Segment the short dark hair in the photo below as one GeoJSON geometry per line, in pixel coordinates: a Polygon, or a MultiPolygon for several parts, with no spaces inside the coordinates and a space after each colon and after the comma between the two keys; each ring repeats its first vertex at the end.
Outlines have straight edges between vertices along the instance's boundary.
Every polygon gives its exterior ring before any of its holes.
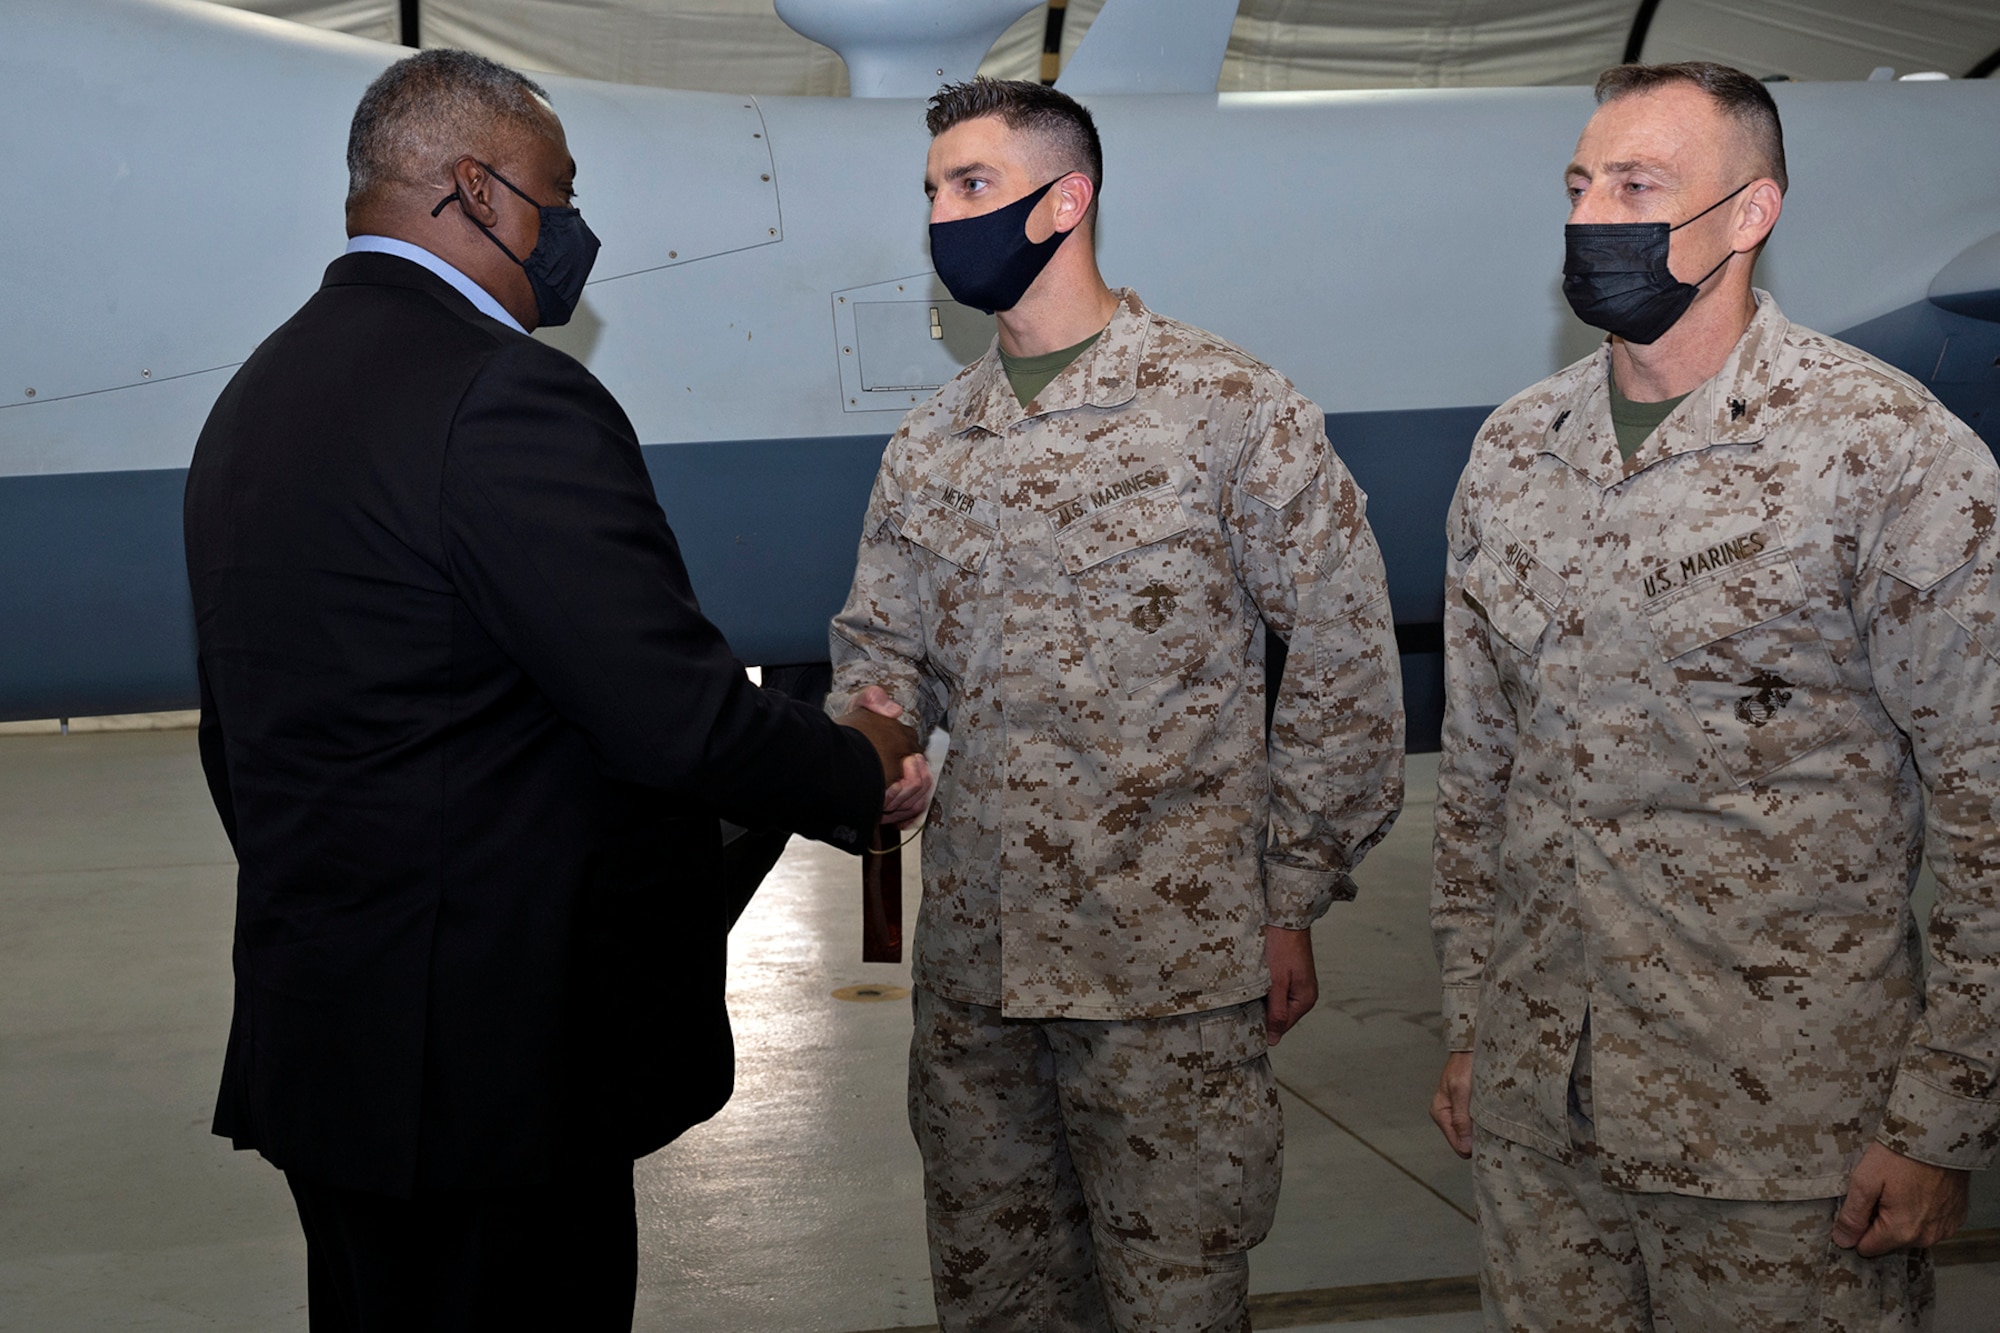
{"type": "Polygon", "coordinates": [[[1010,128],[1040,137],[1077,171],[1089,177],[1095,190],[1102,187],[1102,144],[1090,112],[1066,94],[1038,83],[1022,80],[999,80],[981,76],[965,82],[943,85],[929,101],[925,122],[933,138],[961,123],[988,116],[997,116],[1010,128]]]}
{"type": "Polygon", "coordinates": [[[1625,64],[1605,70],[1596,81],[1595,94],[1599,104],[1656,90],[1674,84],[1690,84],[1708,95],[1721,111],[1745,131],[1754,152],[1761,158],[1762,173],[1776,181],[1782,194],[1788,187],[1782,128],[1777,107],[1765,84],[1738,69],[1710,62],[1692,61],[1655,64],[1625,64]]]}
{"type": "Polygon", "coordinates": [[[440,182],[461,155],[491,152],[496,139],[516,130],[538,135],[548,132],[547,94],[540,85],[499,63],[465,50],[440,48],[421,51],[391,65],[364,91],[351,124],[347,148],[349,206],[390,181],[418,185],[440,182]]]}

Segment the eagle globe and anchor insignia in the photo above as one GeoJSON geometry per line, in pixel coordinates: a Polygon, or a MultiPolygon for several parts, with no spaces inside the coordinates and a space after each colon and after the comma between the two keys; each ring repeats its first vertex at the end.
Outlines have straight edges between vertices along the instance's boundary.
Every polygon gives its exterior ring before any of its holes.
{"type": "Polygon", "coordinates": [[[1141,599],[1133,608],[1128,618],[1131,624],[1142,632],[1149,635],[1156,633],[1168,623],[1176,609],[1177,590],[1160,583],[1154,583],[1140,590],[1136,595],[1141,599]]]}
{"type": "Polygon", "coordinates": [[[1769,671],[1759,671],[1740,684],[1753,692],[1736,701],[1734,712],[1739,721],[1753,728],[1761,728],[1774,719],[1778,713],[1790,703],[1793,697],[1792,683],[1769,671]]]}

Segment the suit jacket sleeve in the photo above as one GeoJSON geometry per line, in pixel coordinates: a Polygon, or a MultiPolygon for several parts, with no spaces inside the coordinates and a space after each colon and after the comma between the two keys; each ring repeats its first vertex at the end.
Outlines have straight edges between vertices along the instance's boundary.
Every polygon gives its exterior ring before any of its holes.
{"type": "Polygon", "coordinates": [[[716,627],[702,615],[627,419],[606,390],[579,364],[533,342],[510,342],[493,356],[459,403],[441,476],[441,537],[453,580],[473,615],[570,723],[586,733],[604,772],[612,778],[676,791],[738,823],[778,826],[854,848],[879,819],[884,784],[879,761],[868,739],[807,707],[753,686],[716,627]]]}

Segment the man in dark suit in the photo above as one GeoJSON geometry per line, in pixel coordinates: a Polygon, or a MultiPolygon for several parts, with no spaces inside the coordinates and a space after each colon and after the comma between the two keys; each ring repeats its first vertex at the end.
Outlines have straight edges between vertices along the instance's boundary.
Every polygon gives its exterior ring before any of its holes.
{"type": "Polygon", "coordinates": [[[441,49],[402,60],[368,88],[350,134],[349,246],[312,300],[261,345],[216,402],[187,481],[186,544],[199,637],[204,769],[240,862],[235,1009],[214,1129],[284,1169],[307,1236],[313,1329],[630,1328],[637,1258],[631,1163],[719,1109],[731,1087],[731,1047],[723,994],[726,918],[718,820],[785,828],[857,849],[876,822],[914,819],[925,781],[906,726],[863,710],[834,721],[754,685],[700,612],[625,414],[583,366],[525,333],[569,317],[597,245],[570,201],[575,165],[540,88],[491,61],[441,49]]]}

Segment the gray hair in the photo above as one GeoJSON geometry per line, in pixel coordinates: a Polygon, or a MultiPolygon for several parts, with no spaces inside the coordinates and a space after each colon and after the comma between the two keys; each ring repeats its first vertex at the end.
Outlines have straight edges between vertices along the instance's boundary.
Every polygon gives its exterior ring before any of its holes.
{"type": "Polygon", "coordinates": [[[389,183],[420,185],[442,182],[457,159],[467,154],[492,153],[498,141],[512,133],[546,134],[550,125],[546,91],[535,82],[497,62],[463,50],[441,48],[421,51],[390,66],[364,92],[352,121],[347,148],[349,207],[389,183]]]}

